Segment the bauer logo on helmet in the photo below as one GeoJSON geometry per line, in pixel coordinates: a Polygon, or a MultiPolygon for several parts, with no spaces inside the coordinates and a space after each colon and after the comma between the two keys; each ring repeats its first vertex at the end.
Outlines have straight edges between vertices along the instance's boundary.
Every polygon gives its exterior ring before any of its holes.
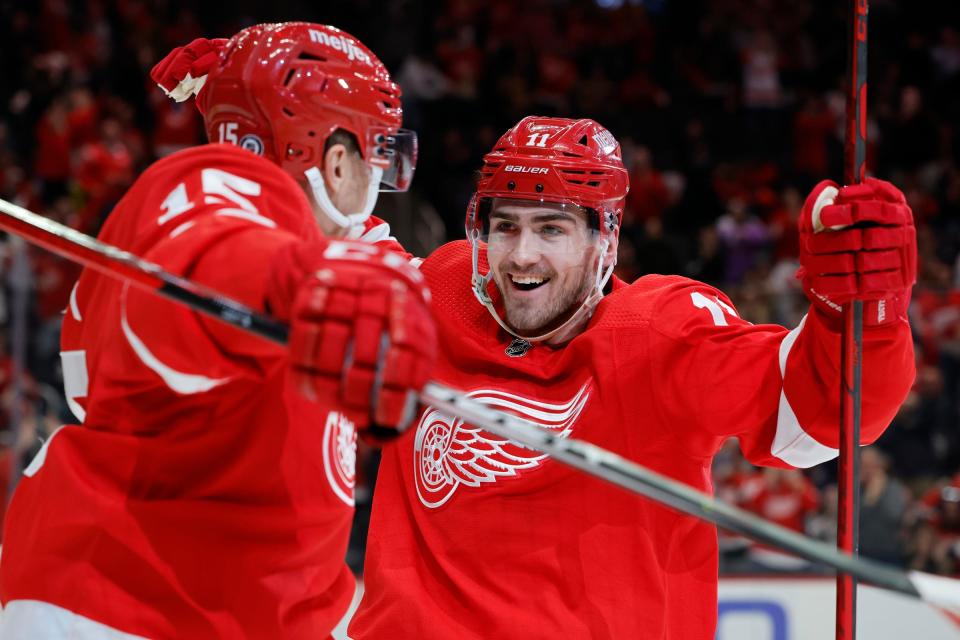
{"type": "Polygon", "coordinates": [[[506,165],[503,171],[509,172],[539,174],[546,174],[549,172],[549,168],[545,167],[535,167],[520,165],[506,165]]]}

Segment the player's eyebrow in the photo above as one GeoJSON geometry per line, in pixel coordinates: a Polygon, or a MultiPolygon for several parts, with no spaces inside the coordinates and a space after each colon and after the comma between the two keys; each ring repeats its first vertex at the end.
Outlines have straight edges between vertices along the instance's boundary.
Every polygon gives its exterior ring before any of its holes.
{"type": "MultiPolygon", "coordinates": [[[[561,220],[576,222],[581,219],[577,216],[568,212],[557,211],[553,212],[533,214],[531,221],[539,223],[561,220]]],[[[495,218],[506,220],[512,222],[518,222],[521,217],[517,214],[500,211],[495,211],[490,214],[491,219],[495,218]]]]}

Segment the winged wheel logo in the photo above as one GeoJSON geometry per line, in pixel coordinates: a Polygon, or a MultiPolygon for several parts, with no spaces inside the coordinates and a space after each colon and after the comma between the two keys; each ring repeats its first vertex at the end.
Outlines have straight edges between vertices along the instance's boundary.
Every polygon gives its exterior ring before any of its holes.
{"type": "MultiPolygon", "coordinates": [[[[430,407],[422,415],[417,428],[414,445],[414,472],[417,492],[422,504],[429,508],[437,508],[447,503],[461,486],[476,488],[503,478],[518,476],[520,472],[538,467],[547,456],[510,440],[489,433],[430,407]]],[[[528,420],[563,437],[568,437],[590,396],[591,381],[587,381],[567,402],[554,404],[534,400],[502,391],[489,389],[474,390],[466,395],[482,403],[528,420]]]]}

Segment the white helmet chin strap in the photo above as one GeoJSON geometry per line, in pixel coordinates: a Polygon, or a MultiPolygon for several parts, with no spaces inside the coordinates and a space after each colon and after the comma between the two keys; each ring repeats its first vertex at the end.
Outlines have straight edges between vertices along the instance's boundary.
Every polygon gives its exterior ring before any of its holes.
{"type": "Polygon", "coordinates": [[[383,172],[381,167],[370,167],[371,171],[370,180],[362,210],[358,213],[352,214],[346,214],[340,211],[332,202],[329,197],[322,174],[318,167],[314,166],[306,170],[304,174],[308,181],[315,200],[322,211],[339,227],[350,229],[362,226],[370,216],[376,203],[383,172]]]}
{"type": "Polygon", "coordinates": [[[471,235],[473,276],[472,281],[474,295],[489,312],[500,326],[511,335],[532,343],[545,341],[555,338],[554,342],[564,342],[572,337],[571,333],[578,328],[580,322],[592,316],[593,312],[603,297],[603,290],[613,273],[616,261],[615,259],[604,272],[603,263],[610,245],[609,240],[604,239],[598,261],[594,289],[577,310],[561,325],[544,334],[532,337],[519,334],[509,327],[496,310],[487,291],[493,273],[491,269],[486,275],[479,275],[479,230],[474,230],[471,235]]]}

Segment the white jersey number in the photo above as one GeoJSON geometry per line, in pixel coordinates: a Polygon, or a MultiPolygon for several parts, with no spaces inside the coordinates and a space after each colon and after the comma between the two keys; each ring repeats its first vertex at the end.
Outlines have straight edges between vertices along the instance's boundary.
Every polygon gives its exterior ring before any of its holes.
{"type": "Polygon", "coordinates": [[[690,294],[693,305],[699,309],[708,309],[713,321],[716,326],[727,326],[728,323],[724,311],[733,317],[739,317],[734,309],[729,305],[725,303],[716,296],[709,298],[698,291],[690,294]]]}
{"type": "MultiPolygon", "coordinates": [[[[272,220],[261,215],[251,199],[261,195],[262,188],[259,183],[219,169],[208,168],[201,171],[201,189],[204,195],[203,204],[224,205],[217,214],[228,216],[244,218],[271,228],[276,226],[272,220]]],[[[160,206],[163,213],[156,222],[161,225],[193,208],[195,204],[189,193],[185,183],[180,183],[169,193],[160,206]]]]}

